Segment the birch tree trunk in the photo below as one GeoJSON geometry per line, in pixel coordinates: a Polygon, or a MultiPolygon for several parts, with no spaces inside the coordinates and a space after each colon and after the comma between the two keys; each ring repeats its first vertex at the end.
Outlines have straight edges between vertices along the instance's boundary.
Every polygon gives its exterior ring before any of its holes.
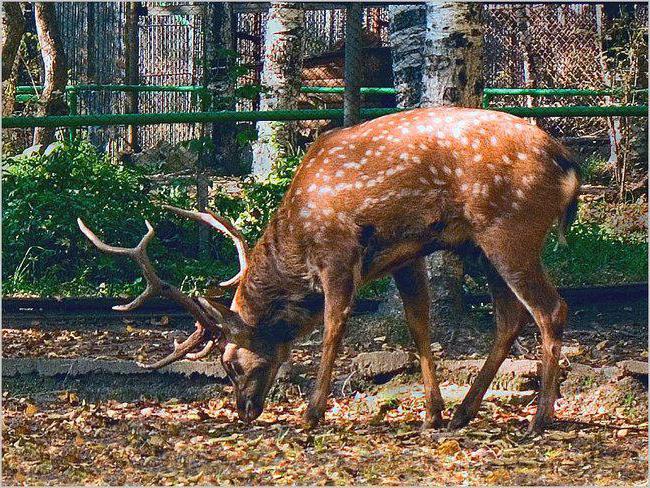
{"type": "MultiPolygon", "coordinates": [[[[443,105],[473,107],[479,107],[484,86],[483,71],[484,54],[483,31],[480,19],[482,4],[470,3],[443,2],[445,3],[428,3],[426,9],[425,57],[421,106],[438,106],[443,105]]],[[[464,278],[463,261],[455,254],[448,251],[440,251],[432,254],[428,259],[428,264],[433,301],[431,311],[434,324],[446,327],[463,325],[467,319],[462,297],[462,285],[464,278]]]]}
{"type": "MultiPolygon", "coordinates": [[[[265,39],[263,65],[261,81],[267,92],[261,95],[260,110],[296,109],[300,93],[302,61],[304,49],[304,11],[300,3],[279,2],[270,4],[265,39]]],[[[263,178],[269,174],[276,160],[286,156],[295,144],[295,132],[296,124],[292,122],[257,122],[258,140],[253,146],[253,173],[256,178],[263,178]]]]}
{"type": "Polygon", "coordinates": [[[413,107],[419,105],[422,95],[422,91],[424,60],[424,35],[426,28],[426,6],[422,4],[402,5],[389,5],[389,24],[390,28],[389,39],[391,48],[394,82],[397,92],[396,98],[399,107],[413,107]]]}
{"type": "MultiPolygon", "coordinates": [[[[37,112],[37,116],[56,115],[62,115],[68,112],[64,99],[65,89],[68,79],[65,57],[57,26],[55,14],[55,3],[35,3],[34,9],[36,26],[44,67],[44,86],[37,112]]],[[[40,144],[46,146],[54,141],[55,128],[36,128],[34,132],[34,144],[40,144]]]]}
{"type": "Polygon", "coordinates": [[[15,102],[15,93],[17,70],[17,63],[15,62],[19,49],[21,40],[25,30],[25,21],[23,12],[19,3],[4,2],[2,6],[2,25],[3,29],[2,42],[2,93],[3,97],[2,110],[2,115],[7,116],[13,113],[15,102]]]}
{"type": "MultiPolygon", "coordinates": [[[[404,106],[456,106],[479,107],[483,88],[483,30],[480,21],[481,4],[445,2],[441,3],[428,3],[424,6],[409,5],[391,6],[391,45],[398,100],[404,106]]],[[[433,323],[444,327],[462,325],[467,320],[462,298],[463,264],[459,257],[451,252],[441,251],[432,254],[427,260],[432,296],[431,312],[433,323]]],[[[392,290],[387,309],[396,309],[396,289],[392,290]]]]}

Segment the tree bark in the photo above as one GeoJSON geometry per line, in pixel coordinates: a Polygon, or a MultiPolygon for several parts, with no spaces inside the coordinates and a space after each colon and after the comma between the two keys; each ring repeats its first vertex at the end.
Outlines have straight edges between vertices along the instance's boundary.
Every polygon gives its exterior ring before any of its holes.
{"type": "MultiPolygon", "coordinates": [[[[139,84],[139,53],[140,49],[139,44],[138,7],[137,2],[131,1],[125,5],[125,25],[124,34],[125,56],[125,84],[130,85],[135,85],[139,84]]],[[[128,151],[132,153],[136,153],[140,151],[138,135],[138,126],[134,125],[127,126],[127,137],[128,151]]],[[[126,92],[126,113],[139,113],[139,95],[137,91],[126,92]]]]}
{"type": "MultiPolygon", "coordinates": [[[[233,75],[237,59],[232,55],[234,51],[233,24],[234,16],[231,3],[227,2],[209,3],[207,21],[208,29],[206,47],[207,85],[210,91],[215,97],[212,101],[211,110],[235,110],[235,97],[236,77],[233,75]]],[[[212,124],[211,134],[215,149],[214,159],[218,167],[225,172],[231,174],[238,174],[242,172],[236,142],[236,122],[224,122],[212,124]]]]}
{"type": "Polygon", "coordinates": [[[15,102],[15,93],[17,70],[17,66],[16,59],[25,29],[25,21],[23,13],[19,3],[15,3],[5,2],[2,7],[2,24],[3,28],[2,45],[2,92],[3,96],[2,111],[2,116],[7,116],[13,113],[15,102]]]}
{"type": "Polygon", "coordinates": [[[426,5],[389,5],[390,28],[389,37],[392,56],[394,82],[397,92],[396,98],[399,107],[411,107],[419,105],[422,94],[422,79],[424,63],[424,35],[426,28],[426,5]]]}
{"type": "MultiPolygon", "coordinates": [[[[304,11],[301,4],[285,2],[272,3],[269,11],[265,38],[264,57],[261,81],[263,86],[267,91],[261,95],[260,110],[296,109],[298,98],[300,94],[302,61],[304,50],[304,11]]],[[[296,124],[292,122],[259,122],[257,126],[258,140],[253,146],[253,175],[258,178],[263,178],[269,174],[276,160],[287,156],[295,145],[296,133],[296,124]]]]}
{"type": "Polygon", "coordinates": [[[483,88],[483,33],[480,21],[481,4],[445,2],[443,3],[428,3],[426,9],[427,28],[425,34],[423,88],[421,106],[437,106],[441,105],[475,107],[479,107],[483,88]]]}
{"type": "MultiPolygon", "coordinates": [[[[424,6],[408,5],[390,7],[391,27],[390,35],[398,102],[403,106],[459,106],[476,107],[480,106],[483,84],[483,30],[480,21],[481,4],[445,2],[441,3],[428,3],[424,6]]],[[[427,260],[432,297],[431,312],[433,324],[445,327],[463,325],[466,321],[466,314],[462,299],[463,263],[456,254],[446,251],[432,253],[427,260]]],[[[396,290],[392,289],[387,308],[394,309],[396,302],[396,290]]]]}
{"type": "MultiPolygon", "coordinates": [[[[55,16],[55,3],[36,3],[34,7],[36,27],[44,66],[44,86],[37,112],[37,116],[56,115],[62,115],[67,113],[67,108],[64,98],[68,78],[65,58],[55,16]]],[[[55,140],[55,128],[36,128],[34,132],[34,144],[40,144],[46,146],[55,140]]]]}

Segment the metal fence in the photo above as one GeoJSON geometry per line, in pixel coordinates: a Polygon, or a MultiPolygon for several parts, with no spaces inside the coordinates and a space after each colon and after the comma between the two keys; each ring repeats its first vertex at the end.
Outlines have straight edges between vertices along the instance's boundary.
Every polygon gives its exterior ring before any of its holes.
{"type": "MultiPolygon", "coordinates": [[[[484,4],[486,53],[485,60],[486,87],[603,88],[602,48],[598,30],[597,4],[484,4]]],[[[140,82],[146,84],[197,85],[203,80],[205,24],[203,15],[210,4],[173,4],[177,10],[187,5],[187,10],[166,11],[163,2],[144,2],[138,19],[140,82]]],[[[71,76],[71,83],[117,84],[125,82],[125,2],[59,2],[56,7],[71,76]]],[[[341,8],[309,9],[306,13],[306,52],[303,84],[313,86],[342,86],[342,75],[345,11],[341,8]]],[[[235,12],[233,23],[233,42],[241,63],[250,70],[238,80],[240,84],[259,82],[266,14],[261,4],[238,4],[250,6],[235,12]]],[[[364,9],[364,42],[369,54],[364,61],[368,66],[364,86],[390,86],[390,56],[388,46],[388,6],[374,6],[364,9]]],[[[139,110],[144,113],[167,111],[198,111],[200,107],[190,93],[148,93],[140,95],[139,110]]],[[[552,118],[539,123],[556,135],[567,136],[604,135],[607,121],[597,118],[552,118]]],[[[79,99],[79,114],[124,113],[127,97],[123,92],[81,92],[79,99]]],[[[195,124],[141,127],[139,133],[141,147],[151,147],[161,140],[173,143],[192,138],[197,134],[195,124]]],[[[124,147],[126,133],[123,128],[91,129],[91,139],[99,145],[112,144],[115,151],[124,147]]],[[[537,103],[541,105],[584,104],[584,100],[543,98],[533,102],[525,97],[493,99],[495,105],[522,105],[537,103]]],[[[341,95],[312,94],[301,97],[301,108],[331,108],[340,106],[341,95]]],[[[238,109],[256,109],[255,100],[239,102],[238,109]]],[[[390,99],[368,99],[367,105],[390,105],[390,99]]],[[[634,8],[637,15],[647,19],[647,6],[639,4],[634,8]]],[[[590,103],[604,102],[602,98],[594,97],[590,103]]]]}

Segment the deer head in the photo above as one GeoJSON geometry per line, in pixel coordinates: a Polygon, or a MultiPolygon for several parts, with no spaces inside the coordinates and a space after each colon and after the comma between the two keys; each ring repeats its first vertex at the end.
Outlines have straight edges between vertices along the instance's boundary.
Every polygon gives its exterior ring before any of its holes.
{"type": "MultiPolygon", "coordinates": [[[[175,341],[173,353],[154,363],[139,365],[147,369],[158,369],[181,359],[196,360],[205,357],[216,348],[220,351],[221,363],[235,391],[237,408],[240,418],[245,421],[252,421],[262,413],[266,397],[282,362],[288,358],[289,348],[286,343],[270,341],[264,335],[264,329],[252,327],[245,323],[237,312],[212,299],[203,297],[193,298],[184,294],[177,288],[159,278],[147,254],[147,247],[155,234],[154,228],[146,221],[147,233],[135,248],[123,248],[104,244],[81,220],[77,219],[79,227],[86,237],[100,250],[107,253],[130,257],[141,269],[147,284],[145,291],[130,303],[113,307],[117,311],[130,311],[140,306],[149,298],[160,296],[173,300],[187,310],[195,320],[196,329],[182,344],[175,341]]],[[[220,285],[231,286],[237,284],[246,271],[248,247],[241,233],[225,219],[211,212],[196,212],[165,206],[169,210],[181,216],[189,218],[210,226],[232,238],[238,251],[240,270],[236,276],[220,285]]]]}

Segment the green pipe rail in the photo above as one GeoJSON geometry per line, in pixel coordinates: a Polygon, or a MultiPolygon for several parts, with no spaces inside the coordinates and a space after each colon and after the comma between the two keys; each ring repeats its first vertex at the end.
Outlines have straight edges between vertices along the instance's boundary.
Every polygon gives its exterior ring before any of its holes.
{"type": "MultiPolygon", "coordinates": [[[[582,89],[574,89],[560,88],[556,89],[544,88],[484,88],[482,99],[482,107],[487,109],[492,98],[496,96],[523,96],[546,97],[582,97],[605,96],[612,96],[617,97],[624,93],[620,90],[604,90],[582,89]]],[[[646,92],[648,90],[640,89],[632,91],[636,92],[646,92]]]]}
{"type": "MultiPolygon", "coordinates": [[[[319,110],[285,110],[240,112],[236,111],[202,112],[184,112],[137,114],[68,115],[64,116],[24,117],[2,117],[3,128],[60,127],[108,126],[117,125],[140,125],[186,123],[204,123],[232,121],[239,122],[316,120],[343,120],[343,109],[321,109],[319,110]]],[[[361,118],[368,119],[404,110],[399,108],[370,108],[361,110],[361,118]]]]}
{"type": "MultiPolygon", "coordinates": [[[[66,86],[66,93],[85,91],[108,91],[131,92],[161,92],[194,93],[208,92],[211,90],[207,87],[190,85],[186,86],[182,85],[127,85],[115,84],[111,85],[89,84],[80,84],[66,86]]],[[[29,101],[34,99],[29,97],[37,97],[39,92],[43,90],[42,86],[39,85],[35,86],[20,86],[16,87],[17,101],[29,101]]],[[[345,87],[302,86],[300,92],[308,94],[344,94],[345,87]]],[[[360,92],[364,95],[392,95],[396,94],[396,89],[388,87],[362,87],[360,92]]]]}
{"type": "MultiPolygon", "coordinates": [[[[70,115],[35,117],[2,117],[3,128],[63,127],[71,128],[93,126],[171,124],[178,123],[206,123],[230,121],[239,122],[316,120],[343,120],[343,109],[322,109],[318,110],[286,110],[241,112],[235,111],[131,114],[70,115]]],[[[608,106],[604,107],[584,106],[570,106],[568,107],[501,107],[493,109],[524,117],[583,117],[606,116],[631,116],[648,117],[648,106],[608,106]]],[[[401,108],[367,108],[361,110],[361,118],[368,119],[405,110],[401,108]]]]}

